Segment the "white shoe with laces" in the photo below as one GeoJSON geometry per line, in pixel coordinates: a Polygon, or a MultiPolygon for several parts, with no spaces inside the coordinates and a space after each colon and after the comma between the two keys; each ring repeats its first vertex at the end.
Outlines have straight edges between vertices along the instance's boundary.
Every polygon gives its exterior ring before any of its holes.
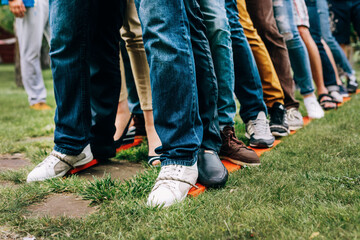
{"type": "Polygon", "coordinates": [[[246,124],[246,131],[245,135],[249,140],[250,138],[250,145],[251,147],[260,148],[268,148],[272,147],[275,140],[275,138],[272,134],[270,130],[269,124],[269,120],[266,117],[265,112],[261,111],[260,113],[259,111],[257,118],[254,120],[249,120],[246,124]]]}
{"type": "Polygon", "coordinates": [[[180,202],[185,199],[189,190],[195,185],[198,177],[198,170],[196,162],[193,166],[173,165],[162,166],[159,175],[153,188],[148,198],[147,205],[153,207],[160,206],[167,207],[177,202],[180,202]]]}
{"type": "Polygon", "coordinates": [[[304,104],[307,111],[308,117],[314,119],[319,119],[323,117],[324,117],[325,113],[323,109],[320,105],[315,96],[311,96],[311,97],[304,98],[304,104]]]}
{"type": "Polygon", "coordinates": [[[42,181],[53,178],[60,177],[64,176],[69,170],[83,165],[88,163],[93,160],[93,155],[91,151],[90,145],[89,143],[79,155],[74,156],[63,154],[54,150],[50,154],[44,161],[39,164],[29,173],[27,178],[27,182],[42,181]]]}
{"type": "Polygon", "coordinates": [[[291,130],[297,130],[303,127],[304,124],[302,115],[301,114],[298,109],[294,108],[290,108],[289,110],[288,108],[286,115],[290,131],[291,130]]]}

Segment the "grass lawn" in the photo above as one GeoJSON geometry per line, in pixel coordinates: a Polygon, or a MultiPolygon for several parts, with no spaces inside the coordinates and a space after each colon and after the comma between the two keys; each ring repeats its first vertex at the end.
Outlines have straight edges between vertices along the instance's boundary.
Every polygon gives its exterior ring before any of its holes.
{"type": "MultiPolygon", "coordinates": [[[[13,67],[9,65],[0,65],[0,154],[11,153],[22,153],[33,162],[31,166],[15,171],[0,171],[0,181],[6,181],[15,184],[0,188],[0,237],[2,228],[23,236],[30,234],[40,239],[243,239],[360,239],[360,93],[336,111],[328,112],[323,119],[314,121],[294,135],[283,139],[281,144],[261,157],[262,165],[257,168],[246,168],[230,175],[226,188],[210,190],[195,198],[188,198],[183,202],[166,209],[160,210],[146,207],[146,198],[155,180],[158,170],[149,168],[142,174],[127,182],[120,182],[109,178],[97,179],[91,182],[76,176],[29,184],[25,184],[26,174],[52,150],[53,119],[54,111],[38,112],[29,109],[24,91],[15,87],[13,76],[13,67]],[[81,219],[62,217],[57,218],[41,217],[32,217],[27,210],[28,206],[39,201],[52,194],[64,192],[72,193],[82,198],[91,200],[97,211],[81,219]]],[[[138,161],[146,160],[146,146],[133,150],[128,150],[117,158],[138,161]]],[[[45,70],[44,75],[48,91],[49,105],[55,107],[50,70],[45,70]]],[[[237,116],[236,130],[239,137],[243,138],[244,127],[237,116]]]]}

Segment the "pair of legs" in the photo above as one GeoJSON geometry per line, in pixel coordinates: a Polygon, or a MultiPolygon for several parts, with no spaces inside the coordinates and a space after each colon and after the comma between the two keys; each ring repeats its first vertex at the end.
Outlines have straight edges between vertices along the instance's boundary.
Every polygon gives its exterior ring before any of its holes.
{"type": "Polygon", "coordinates": [[[300,93],[306,98],[307,97],[314,96],[314,87],[312,81],[312,77],[309,56],[305,45],[301,38],[295,23],[294,17],[293,0],[273,0],[273,5],[275,18],[280,32],[284,37],[288,50],[291,64],[294,74],[294,79],[300,89],[300,93]]]}
{"type": "Polygon", "coordinates": [[[253,23],[247,11],[246,6],[245,0],[237,0],[237,5],[239,16],[239,20],[243,28],[245,35],[250,46],[256,62],[260,76],[262,84],[263,92],[263,97],[267,107],[271,108],[275,102],[282,104],[284,104],[284,95],[276,72],[273,64],[264,43],[258,34],[256,29],[254,28],[253,23]]]}
{"type": "MultiPolygon", "coordinates": [[[[315,84],[317,88],[317,92],[319,96],[326,96],[329,92],[325,85],[325,78],[321,56],[319,50],[319,42],[317,45],[314,40],[312,35],[309,30],[310,22],[307,7],[304,0],[294,0],[294,6],[295,12],[294,10],[295,21],[299,31],[300,35],[304,42],[308,50],[311,67],[312,74],[315,84]]],[[[322,105],[326,109],[332,108],[336,108],[336,103],[326,102],[322,105]]],[[[327,101],[332,99],[330,97],[326,97],[322,99],[327,101]]],[[[323,50],[324,48],[322,44],[320,39],[321,46],[323,50]]],[[[323,56],[327,53],[323,51],[323,56]]],[[[313,22],[316,22],[313,17],[313,22]]],[[[333,68],[330,69],[333,71],[333,68]]],[[[321,97],[319,100],[321,101],[321,97]]],[[[336,79],[335,82],[336,85],[336,79]]],[[[334,82],[331,83],[334,84],[334,82]]]]}
{"type": "Polygon", "coordinates": [[[136,92],[130,92],[130,94],[136,94],[138,97],[145,121],[145,127],[148,140],[149,150],[149,156],[156,156],[155,148],[161,145],[161,143],[154,126],[152,106],[150,79],[150,73],[143,44],[141,26],[136,10],[134,0],[127,0],[127,5],[124,17],[124,24],[120,31],[123,40],[124,40],[126,48],[121,49],[122,60],[123,64],[126,60],[126,64],[130,63],[130,67],[124,68],[124,71],[132,71],[123,73],[123,86],[118,107],[118,112],[116,122],[117,130],[114,137],[115,140],[119,139],[124,133],[125,128],[129,121],[130,115],[127,99],[128,95],[126,91],[126,86],[131,81],[135,82],[136,92]]]}
{"type": "Polygon", "coordinates": [[[260,1],[252,0],[246,0],[246,4],[248,12],[255,27],[258,33],[262,39],[269,53],[280,81],[281,86],[284,93],[284,102],[286,108],[299,108],[299,102],[295,100],[294,93],[294,82],[291,74],[291,70],[289,56],[286,45],[284,41],[283,36],[279,33],[274,16],[273,9],[273,4],[271,0],[260,1]]]}
{"type": "MultiPolygon", "coordinates": [[[[37,109],[36,106],[42,103],[43,105],[46,101],[46,90],[42,76],[40,60],[40,54],[43,37],[44,35],[49,43],[50,34],[49,19],[49,4],[48,0],[39,0],[35,7],[28,8],[23,18],[16,18],[15,26],[18,39],[21,65],[21,74],[24,87],[27,93],[30,105],[37,109]]],[[[47,105],[46,109],[51,109],[47,105]]]]}
{"type": "Polygon", "coordinates": [[[51,34],[50,49],[51,64],[54,82],[54,90],[57,107],[55,115],[54,150],[45,160],[29,173],[27,182],[45,180],[51,178],[64,176],[71,169],[89,163],[94,157],[99,160],[115,157],[115,148],[113,138],[115,131],[114,123],[121,84],[119,64],[119,43],[120,37],[119,30],[122,25],[122,17],[125,6],[124,2],[113,0],[109,3],[113,7],[110,9],[100,1],[88,1],[84,0],[70,1],[62,1],[50,0],[50,20],[51,34]]]}

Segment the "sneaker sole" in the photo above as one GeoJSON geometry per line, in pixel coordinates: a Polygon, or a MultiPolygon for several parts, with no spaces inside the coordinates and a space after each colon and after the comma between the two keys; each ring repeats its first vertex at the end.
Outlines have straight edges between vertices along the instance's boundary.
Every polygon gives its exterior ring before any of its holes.
{"type": "Polygon", "coordinates": [[[260,144],[262,143],[258,144],[254,144],[250,143],[250,147],[262,149],[266,148],[270,148],[273,147],[273,144],[260,144]]]}
{"type": "Polygon", "coordinates": [[[289,126],[289,130],[291,131],[295,131],[300,129],[303,128],[303,125],[299,126],[301,125],[297,126],[289,126]]]}
{"type": "Polygon", "coordinates": [[[226,160],[231,162],[237,165],[244,166],[258,166],[262,164],[260,163],[247,163],[237,160],[227,157],[223,156],[219,156],[221,160],[226,160]]]}
{"type": "Polygon", "coordinates": [[[291,133],[287,132],[283,133],[277,132],[273,131],[275,132],[271,132],[273,136],[278,137],[284,137],[289,135],[291,133]]]}
{"type": "MultiPolygon", "coordinates": [[[[259,142],[255,144],[256,143],[251,143],[250,141],[250,147],[257,148],[269,148],[273,147],[273,143],[269,144],[268,144],[264,141],[259,140],[259,142]]],[[[246,132],[245,135],[246,138],[251,139],[250,135],[246,132]]]]}

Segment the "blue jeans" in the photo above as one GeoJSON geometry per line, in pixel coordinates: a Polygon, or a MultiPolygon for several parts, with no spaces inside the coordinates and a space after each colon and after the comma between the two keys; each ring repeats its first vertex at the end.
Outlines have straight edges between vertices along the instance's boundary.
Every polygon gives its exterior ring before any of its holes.
{"type": "Polygon", "coordinates": [[[201,12],[199,4],[196,0],[184,0],[186,10],[190,26],[190,30],[191,40],[195,62],[196,75],[196,79],[198,91],[199,109],[201,119],[203,126],[203,140],[201,146],[201,148],[213,150],[219,152],[222,143],[221,139],[219,126],[217,105],[218,97],[218,89],[213,62],[210,49],[209,43],[206,36],[206,27],[203,20],[203,15],[201,12]]]}
{"type": "Polygon", "coordinates": [[[325,86],[337,85],[336,79],[335,72],[329,58],[328,57],[321,41],[321,29],[320,20],[317,7],[316,0],[305,0],[306,5],[308,10],[310,25],[310,32],[318,48],[320,55],[322,64],[324,81],[325,86]]]}
{"type": "Polygon", "coordinates": [[[234,125],[234,119],[236,112],[236,103],[234,97],[234,75],[233,56],[231,38],[230,28],[225,9],[225,0],[198,0],[202,12],[204,17],[204,22],[207,28],[207,36],[210,46],[216,74],[218,86],[218,107],[219,123],[221,127],[234,125]]]}
{"type": "Polygon", "coordinates": [[[116,114],[121,84],[119,64],[119,30],[122,24],[122,11],[125,7],[123,1],[110,0],[111,8],[99,1],[75,0],[50,0],[50,24],[51,30],[50,53],[54,84],[54,89],[57,106],[55,117],[55,131],[54,136],[55,150],[65,154],[74,155],[81,153],[84,147],[90,142],[94,157],[99,159],[112,157],[116,154],[113,138],[115,131],[114,123],[116,114]]]}
{"type": "Polygon", "coordinates": [[[314,92],[314,87],[312,79],[312,75],[309,57],[305,44],[301,38],[296,26],[295,23],[293,11],[294,11],[293,0],[273,0],[273,5],[274,13],[277,24],[279,31],[284,37],[288,49],[290,60],[291,66],[293,70],[294,74],[294,79],[296,83],[299,87],[302,95],[307,95],[314,92]]]}
{"type": "Polygon", "coordinates": [[[259,112],[264,111],[267,115],[267,108],[263,99],[263,91],[260,77],[252,51],[239,21],[239,14],[236,0],[225,0],[226,4],[226,11],[231,31],[231,36],[233,52],[233,56],[235,76],[235,94],[241,105],[240,112],[240,116],[245,123],[256,118],[259,112]]]}
{"type": "Polygon", "coordinates": [[[317,4],[318,12],[320,18],[321,32],[323,38],[330,48],[336,62],[346,73],[351,74],[353,73],[353,70],[347,58],[344,53],[339,44],[333,36],[331,32],[329,17],[329,10],[327,0],[317,0],[317,4]]]}
{"type": "Polygon", "coordinates": [[[121,56],[123,60],[125,72],[126,84],[128,95],[128,104],[130,112],[134,114],[143,114],[143,111],[141,110],[140,101],[138,96],[136,87],[134,79],[132,72],[130,61],[127,51],[125,43],[121,38],[120,44],[121,52],[121,56]]]}
{"type": "Polygon", "coordinates": [[[142,26],[144,45],[149,63],[153,103],[154,121],[156,130],[163,145],[155,150],[161,155],[162,166],[166,165],[175,164],[190,166],[196,163],[198,150],[202,141],[203,129],[199,114],[195,66],[190,36],[190,28],[183,0],[135,0],[136,5],[142,26]]]}

